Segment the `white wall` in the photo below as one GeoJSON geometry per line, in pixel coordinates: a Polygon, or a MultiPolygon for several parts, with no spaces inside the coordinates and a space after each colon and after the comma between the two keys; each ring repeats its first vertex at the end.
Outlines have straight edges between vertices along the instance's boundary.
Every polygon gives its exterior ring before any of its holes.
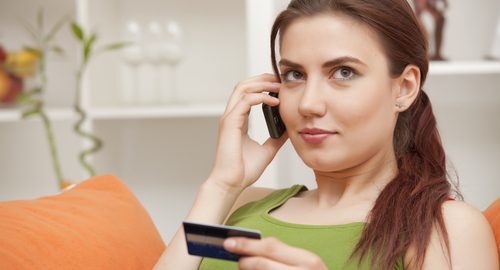
{"type": "MultiPolygon", "coordinates": [[[[123,36],[115,27],[134,14],[145,21],[149,18],[176,18],[185,28],[188,57],[182,62],[179,72],[182,100],[193,100],[200,103],[225,102],[239,80],[264,72],[272,72],[268,49],[270,24],[279,10],[287,4],[286,0],[199,1],[196,6],[190,1],[145,1],[138,5],[133,1],[103,1],[89,0],[89,7],[95,16],[89,21],[94,29],[104,33],[102,43],[119,40],[123,36]],[[248,4],[255,8],[249,21],[245,17],[248,4]],[[263,12],[260,6],[273,12],[263,12]]],[[[105,141],[105,148],[94,157],[100,173],[113,173],[123,178],[150,213],[165,240],[170,239],[190,207],[199,185],[208,175],[215,152],[217,117],[197,118],[98,121],[93,125],[96,131],[105,141]]],[[[500,75],[462,75],[431,77],[425,87],[431,97],[446,149],[461,178],[462,189],[466,200],[477,208],[483,209],[500,195],[500,172],[496,169],[500,163],[500,75]]],[[[57,192],[44,133],[39,121],[15,123],[0,123],[0,139],[2,150],[0,154],[0,199],[28,199],[57,192]]],[[[481,59],[487,52],[500,2],[493,0],[475,1],[473,5],[467,0],[450,1],[448,26],[445,33],[444,54],[452,60],[481,59]]],[[[33,19],[39,6],[45,6],[52,23],[60,15],[75,13],[75,3],[62,0],[39,0],[35,6],[30,0],[0,0],[0,40],[7,48],[21,46],[26,40],[21,28],[16,28],[7,14],[17,12],[33,19]]],[[[315,187],[313,174],[302,162],[288,141],[257,185],[276,187],[282,187],[304,182],[310,189],[315,187]]],[[[53,60],[49,69],[49,81],[51,85],[46,96],[47,104],[54,106],[68,106],[72,103],[74,82],[73,74],[76,61],[76,51],[69,50],[67,58],[53,60]]],[[[114,54],[99,59],[92,64],[90,83],[92,105],[105,106],[118,104],[117,76],[110,67],[119,55],[114,54]]],[[[81,171],[75,157],[80,145],[71,130],[72,121],[61,121],[54,124],[65,174],[69,177],[79,177],[81,171]]],[[[251,134],[261,141],[268,135],[260,106],[251,111],[251,134]]],[[[66,30],[59,36],[63,46],[76,48],[70,32],[66,30]]]]}

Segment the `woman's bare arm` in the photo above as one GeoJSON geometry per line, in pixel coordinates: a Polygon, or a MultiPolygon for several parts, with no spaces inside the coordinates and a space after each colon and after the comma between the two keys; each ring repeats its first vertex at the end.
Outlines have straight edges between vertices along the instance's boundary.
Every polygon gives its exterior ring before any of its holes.
{"type": "MultiPolygon", "coordinates": [[[[211,181],[207,180],[200,188],[192,208],[188,214],[185,220],[214,224],[220,224],[224,221],[236,199],[242,191],[236,190],[231,190],[218,185],[211,181]]],[[[154,270],[169,269],[197,269],[201,260],[200,257],[190,256],[187,251],[184,233],[182,226],[180,226],[173,238],[167,245],[167,248],[160,258],[155,267],[154,270]]]]}
{"type": "MultiPolygon", "coordinates": [[[[235,210],[249,202],[261,199],[274,190],[274,189],[249,187],[240,192],[236,190],[228,190],[210,184],[208,180],[200,189],[194,204],[186,219],[187,220],[215,224],[222,224],[235,210]],[[238,198],[235,200],[235,195],[238,198]]],[[[197,269],[201,258],[193,256],[188,256],[183,229],[181,225],[176,233],[167,247],[169,250],[163,253],[154,270],[165,269],[197,269]]]]}
{"type": "MultiPolygon", "coordinates": [[[[272,74],[263,74],[244,80],[237,84],[230,98],[225,111],[219,122],[219,129],[216,154],[212,170],[209,177],[200,188],[194,203],[185,220],[213,224],[220,224],[224,222],[241,193],[255,182],[262,174],[265,169],[288,138],[287,133],[278,139],[270,138],[261,144],[251,139],[248,135],[248,116],[252,106],[264,103],[270,106],[277,106],[280,100],[265,93],[269,91],[278,92],[280,84],[278,78],[272,74]]],[[[183,229],[181,225],[154,268],[157,270],[172,269],[193,270],[199,268],[200,258],[188,255],[183,229]]],[[[246,194],[240,201],[248,199],[246,194]]]]}

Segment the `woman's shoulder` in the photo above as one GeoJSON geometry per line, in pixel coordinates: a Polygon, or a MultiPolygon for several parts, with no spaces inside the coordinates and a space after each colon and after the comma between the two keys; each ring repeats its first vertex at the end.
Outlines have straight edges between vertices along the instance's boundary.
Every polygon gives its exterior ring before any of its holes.
{"type": "Polygon", "coordinates": [[[243,191],[237,199],[233,206],[236,209],[250,202],[261,200],[277,190],[277,189],[272,188],[256,187],[248,187],[243,191]]]}
{"type": "MultiPolygon", "coordinates": [[[[481,211],[470,205],[462,201],[449,200],[443,203],[442,208],[443,217],[446,229],[448,233],[452,267],[454,269],[497,269],[498,265],[497,250],[492,230],[486,218],[481,211]]],[[[448,269],[448,257],[445,253],[444,245],[444,241],[436,225],[431,234],[431,239],[426,251],[423,270],[430,269],[448,269]]],[[[410,248],[405,259],[406,262],[410,261],[414,253],[414,249],[410,248]]]]}
{"type": "Polygon", "coordinates": [[[277,189],[270,188],[258,187],[254,187],[250,186],[243,190],[238,197],[232,207],[224,223],[225,223],[230,216],[238,209],[242,206],[248,203],[262,199],[266,197],[276,190],[277,189]]]}
{"type": "Polygon", "coordinates": [[[497,249],[494,236],[493,231],[485,215],[478,209],[462,201],[448,201],[443,204],[443,215],[445,223],[449,236],[452,264],[457,269],[498,269],[498,258],[497,249]]]}
{"type": "Polygon", "coordinates": [[[452,225],[456,225],[461,224],[465,226],[475,225],[480,228],[481,227],[485,227],[485,225],[489,227],[489,223],[483,213],[478,209],[463,201],[455,200],[449,200],[444,202],[442,206],[443,216],[444,220],[452,225]]]}
{"type": "Polygon", "coordinates": [[[484,243],[483,247],[491,243],[487,241],[494,239],[492,229],[486,217],[483,212],[463,201],[450,200],[443,203],[442,209],[444,222],[447,230],[450,236],[450,242],[462,243],[465,244],[468,240],[471,247],[475,247],[474,243],[484,243]]]}
{"type": "Polygon", "coordinates": [[[248,187],[240,194],[230,210],[228,217],[241,207],[249,203],[261,200],[269,196],[283,192],[286,192],[291,189],[298,187],[303,185],[294,185],[294,186],[287,188],[273,189],[275,188],[253,187],[248,187]]]}

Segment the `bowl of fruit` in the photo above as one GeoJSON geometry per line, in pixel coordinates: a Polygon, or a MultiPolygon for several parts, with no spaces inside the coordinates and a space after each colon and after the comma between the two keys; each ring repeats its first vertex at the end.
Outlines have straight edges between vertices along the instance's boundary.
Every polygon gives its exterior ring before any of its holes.
{"type": "Polygon", "coordinates": [[[24,86],[24,81],[25,79],[33,76],[36,72],[37,62],[39,59],[39,55],[35,50],[29,49],[24,49],[18,52],[7,52],[0,44],[0,106],[6,107],[15,105],[18,97],[22,93],[24,86]]]}

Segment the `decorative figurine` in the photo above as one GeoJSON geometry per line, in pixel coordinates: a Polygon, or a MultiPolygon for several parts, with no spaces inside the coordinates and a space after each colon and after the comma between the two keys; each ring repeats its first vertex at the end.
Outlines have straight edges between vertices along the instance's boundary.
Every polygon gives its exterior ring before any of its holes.
{"type": "Polygon", "coordinates": [[[434,23],[434,49],[433,54],[430,55],[430,60],[441,61],[446,60],[442,55],[441,51],[443,38],[443,32],[445,24],[445,19],[444,12],[448,7],[448,0],[413,0],[416,14],[421,20],[422,18],[421,16],[423,12],[427,12],[433,17],[434,23]],[[444,7],[440,6],[444,4],[444,7]]]}
{"type": "Polygon", "coordinates": [[[496,60],[496,61],[500,60],[500,15],[499,13],[497,20],[497,22],[494,34],[493,33],[493,38],[491,46],[489,53],[485,58],[487,60],[496,60]]]}

